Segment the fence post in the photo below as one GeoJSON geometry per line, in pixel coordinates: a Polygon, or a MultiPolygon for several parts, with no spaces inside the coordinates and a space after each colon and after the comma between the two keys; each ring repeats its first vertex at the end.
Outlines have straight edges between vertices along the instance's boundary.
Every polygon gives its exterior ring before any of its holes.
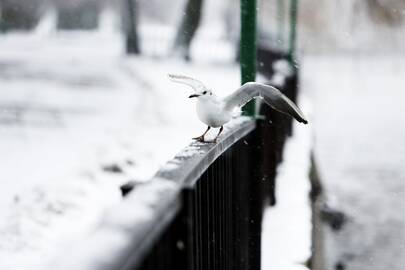
{"type": "MultiPolygon", "coordinates": [[[[241,0],[241,29],[240,52],[241,74],[241,83],[243,84],[250,81],[255,81],[256,73],[256,0],[241,0]]],[[[251,116],[255,116],[255,103],[253,99],[252,101],[247,104],[243,107],[243,111],[245,115],[251,116]]]]}
{"type": "MultiPolygon", "coordinates": [[[[249,270],[260,270],[261,244],[262,196],[260,194],[262,190],[262,186],[260,181],[261,163],[259,159],[261,149],[257,129],[253,134],[249,135],[246,141],[249,145],[241,145],[242,156],[247,157],[245,161],[238,166],[240,170],[235,192],[237,195],[234,202],[237,206],[236,219],[239,219],[237,223],[239,228],[235,228],[236,234],[236,239],[240,241],[239,245],[244,248],[236,250],[235,258],[240,258],[238,264],[238,269],[249,270]]],[[[256,34],[257,0],[241,0],[241,29],[240,52],[241,76],[241,84],[251,81],[255,81],[256,75],[256,60],[257,56],[256,39],[256,34]]],[[[243,107],[244,114],[250,116],[255,116],[256,112],[255,101],[253,100],[243,107]]]]}

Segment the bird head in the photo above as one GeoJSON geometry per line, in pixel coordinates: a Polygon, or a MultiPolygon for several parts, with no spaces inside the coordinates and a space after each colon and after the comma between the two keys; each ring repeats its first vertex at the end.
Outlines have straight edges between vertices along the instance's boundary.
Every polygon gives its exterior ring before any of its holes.
{"type": "Polygon", "coordinates": [[[207,89],[202,89],[197,91],[193,94],[188,97],[190,98],[206,98],[213,95],[212,91],[207,89]]]}

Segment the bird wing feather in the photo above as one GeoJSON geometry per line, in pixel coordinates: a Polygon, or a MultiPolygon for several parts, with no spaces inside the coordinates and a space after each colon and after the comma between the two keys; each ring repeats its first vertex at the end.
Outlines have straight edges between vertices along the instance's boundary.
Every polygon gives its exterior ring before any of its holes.
{"type": "Polygon", "coordinates": [[[235,92],[224,98],[225,108],[230,111],[236,107],[240,107],[244,105],[252,99],[258,97],[263,99],[265,103],[272,107],[274,109],[280,112],[291,116],[295,118],[296,120],[305,124],[308,123],[304,115],[298,107],[287,97],[276,88],[272,86],[254,82],[246,83],[238,89],[235,92]]]}
{"type": "Polygon", "coordinates": [[[168,78],[169,77],[171,81],[184,84],[189,86],[195,90],[196,91],[201,91],[208,88],[203,84],[203,83],[195,79],[184,75],[174,74],[168,74],[168,78]]]}

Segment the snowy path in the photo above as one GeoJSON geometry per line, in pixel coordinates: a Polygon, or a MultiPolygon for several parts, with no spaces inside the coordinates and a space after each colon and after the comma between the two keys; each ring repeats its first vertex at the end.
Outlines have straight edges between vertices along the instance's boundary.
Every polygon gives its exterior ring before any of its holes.
{"type": "Polygon", "coordinates": [[[405,145],[403,141],[405,137],[405,111],[404,107],[405,95],[404,86],[405,68],[403,55],[365,56],[346,55],[330,57],[304,57],[302,69],[302,81],[305,94],[311,95],[314,102],[315,147],[317,160],[329,203],[346,214],[349,220],[340,232],[328,232],[325,239],[327,243],[328,269],[360,270],[364,269],[383,270],[387,269],[398,270],[404,269],[405,261],[405,199],[405,145]]]}
{"type": "Polygon", "coordinates": [[[172,72],[194,75],[222,94],[237,87],[239,83],[239,73],[236,65],[229,62],[187,64],[173,60],[139,58],[127,58],[121,55],[121,36],[73,32],[44,37],[22,34],[5,35],[0,37],[0,180],[2,187],[0,194],[0,270],[41,269],[41,265],[61,250],[73,239],[82,237],[95,226],[105,209],[121,201],[119,185],[130,180],[141,182],[150,178],[156,170],[188,143],[192,137],[203,131],[205,127],[196,119],[194,103],[186,98],[190,93],[190,89],[168,82],[167,73],[172,72]],[[117,164],[123,172],[113,173],[102,168],[117,164]]]}

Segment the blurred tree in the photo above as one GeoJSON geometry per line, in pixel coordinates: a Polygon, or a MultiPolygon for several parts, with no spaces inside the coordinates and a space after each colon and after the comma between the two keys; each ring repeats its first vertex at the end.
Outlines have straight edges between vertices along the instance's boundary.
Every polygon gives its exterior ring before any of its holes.
{"type": "Polygon", "coordinates": [[[225,38],[231,41],[235,44],[239,45],[240,33],[240,8],[239,1],[241,0],[225,0],[227,1],[226,6],[223,12],[223,16],[225,31],[225,38]]]}
{"type": "Polygon", "coordinates": [[[288,55],[290,63],[294,63],[296,59],[295,60],[296,54],[296,36],[297,36],[296,32],[297,28],[298,8],[298,0],[290,0],[290,25],[289,44],[288,55]]]}
{"type": "Polygon", "coordinates": [[[138,33],[137,27],[138,23],[138,10],[139,4],[138,6],[137,0],[123,0],[123,22],[126,39],[126,52],[129,54],[139,54],[140,52],[138,33]]]}
{"type": "Polygon", "coordinates": [[[28,30],[33,28],[37,24],[39,20],[40,10],[40,0],[29,0],[31,1],[23,0],[0,0],[0,31],[19,30],[28,30]]]}
{"type": "Polygon", "coordinates": [[[193,38],[197,30],[200,23],[201,15],[202,11],[203,0],[188,0],[184,10],[182,20],[177,32],[174,43],[173,48],[173,54],[182,56],[186,60],[190,60],[190,46],[193,38]]]}
{"type": "Polygon", "coordinates": [[[404,21],[405,17],[403,10],[405,9],[405,0],[387,0],[383,1],[379,0],[367,0],[368,10],[371,18],[378,23],[381,23],[393,26],[398,26],[404,21]]]}
{"type": "Polygon", "coordinates": [[[277,0],[277,42],[279,46],[279,47],[283,48],[284,42],[284,34],[285,28],[284,30],[285,24],[285,4],[284,0],[277,0]]]}
{"type": "Polygon", "coordinates": [[[98,26],[98,21],[100,9],[99,1],[93,0],[87,1],[77,1],[73,4],[69,4],[61,3],[58,6],[58,14],[57,25],[58,29],[70,30],[77,29],[96,29],[98,26]]]}
{"type": "Polygon", "coordinates": [[[2,1],[0,1],[0,32],[3,32],[4,30],[3,26],[2,11],[2,1]]]}

